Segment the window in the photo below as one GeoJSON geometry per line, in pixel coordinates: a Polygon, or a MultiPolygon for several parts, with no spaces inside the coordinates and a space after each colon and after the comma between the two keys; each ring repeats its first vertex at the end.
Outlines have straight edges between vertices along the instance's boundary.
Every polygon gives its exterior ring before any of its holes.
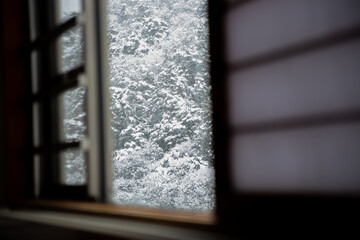
{"type": "MultiPolygon", "coordinates": [[[[54,184],[42,192],[47,192],[56,185],[65,189],[84,188],[93,197],[117,204],[194,211],[211,212],[215,207],[210,86],[207,11],[207,2],[203,0],[179,1],[171,4],[160,0],[148,1],[126,1],[108,0],[107,5],[107,21],[106,35],[98,36],[98,43],[93,43],[89,36],[93,26],[88,22],[92,4],[75,1],[55,0],[52,8],[56,17],[50,31],[58,31],[47,49],[34,49],[35,54],[42,51],[56,64],[49,74],[54,80],[52,84],[62,86],[54,93],[50,93],[49,98],[39,103],[43,112],[47,108],[50,126],[57,126],[48,138],[61,147],[56,154],[52,153],[47,157],[52,164],[49,176],[54,184]],[[112,144],[106,129],[109,128],[107,112],[107,91],[110,92],[111,128],[112,144]],[[107,86],[107,71],[106,56],[109,56],[109,72],[110,86],[107,86]],[[97,59],[99,52],[103,51],[108,50],[102,60],[97,59]],[[99,43],[105,44],[105,37],[108,37],[109,46],[100,47],[99,43]],[[100,172],[94,173],[95,166],[100,166],[100,172]],[[51,101],[52,109],[44,106],[51,101]],[[113,147],[111,155],[107,148],[113,147]],[[59,78],[64,83],[57,83],[59,78]],[[102,181],[101,186],[94,187],[102,181]]],[[[40,160],[40,171],[44,171],[45,160],[40,160]]],[[[34,59],[33,63],[41,69],[41,64],[34,59]]]]}
{"type": "Polygon", "coordinates": [[[105,85],[107,80],[105,57],[101,54],[107,51],[102,49],[101,44],[106,33],[101,33],[101,27],[96,25],[106,18],[101,16],[101,3],[90,1],[29,1],[31,21],[31,41],[29,49],[32,55],[32,80],[33,86],[32,99],[34,108],[33,113],[33,118],[35,134],[33,151],[38,190],[40,197],[51,198],[83,199],[105,201],[107,197],[106,189],[109,182],[106,178],[106,168],[110,169],[106,148],[109,144],[107,136],[108,116],[106,112],[107,107],[105,85]]]}
{"type": "Polygon", "coordinates": [[[130,1],[108,0],[108,24],[109,52],[112,129],[114,136],[113,167],[113,202],[128,205],[138,205],[171,209],[180,209],[192,211],[211,211],[214,207],[214,183],[212,143],[209,64],[208,48],[207,1],[197,0],[169,2],[160,0],[148,1],[130,1]]]}
{"type": "MultiPolygon", "coordinates": [[[[279,226],[299,232],[313,227],[318,229],[321,222],[328,229],[338,229],[344,223],[347,231],[353,226],[350,220],[359,214],[359,117],[358,77],[360,19],[358,13],[359,1],[327,0],[311,1],[282,0],[276,1],[225,1],[209,0],[210,22],[211,62],[214,142],[217,194],[216,214],[220,231],[235,233],[238,239],[245,231],[251,239],[259,229],[266,236],[279,226]],[[226,9],[224,2],[230,3],[230,7],[226,9]]],[[[106,75],[104,62],[93,56],[99,51],[102,59],[109,52],[97,49],[102,47],[100,36],[107,36],[107,27],[98,28],[95,19],[104,24],[106,8],[97,1],[84,1],[84,15],[74,16],[56,26],[48,17],[57,15],[51,9],[52,1],[38,0],[32,4],[36,29],[30,44],[27,49],[27,11],[26,0],[1,1],[1,68],[5,89],[1,95],[5,111],[5,154],[1,155],[0,162],[5,163],[9,205],[13,206],[23,199],[32,199],[33,167],[40,172],[39,194],[41,198],[90,200],[105,201],[107,183],[112,184],[111,156],[105,162],[108,144],[105,129],[111,125],[104,114],[98,114],[100,110],[108,109],[102,96],[103,81],[97,81],[106,75]],[[78,87],[86,88],[85,105],[90,106],[85,119],[88,126],[82,140],[62,139],[61,128],[64,122],[59,116],[65,110],[58,95],[78,87]],[[54,58],[60,49],[50,44],[76,25],[81,24],[91,31],[85,31],[85,56],[90,60],[69,71],[59,72],[54,58]],[[90,177],[84,183],[62,183],[63,176],[58,176],[61,158],[59,153],[71,149],[80,149],[87,152],[85,159],[90,177]],[[31,53],[33,61],[34,88],[30,91],[27,53],[31,53]],[[32,117],[27,115],[30,110],[35,113],[32,127],[32,117]],[[32,130],[35,140],[29,139],[32,130]]],[[[121,211],[128,213],[132,208],[71,201],[61,203],[61,209],[80,209],[86,212],[117,214],[121,211]],[[94,205],[103,207],[101,212],[94,205]]],[[[58,201],[35,201],[30,203],[49,206],[60,205],[58,201]]],[[[139,212],[147,212],[142,209],[131,216],[140,216],[139,212]]]]}

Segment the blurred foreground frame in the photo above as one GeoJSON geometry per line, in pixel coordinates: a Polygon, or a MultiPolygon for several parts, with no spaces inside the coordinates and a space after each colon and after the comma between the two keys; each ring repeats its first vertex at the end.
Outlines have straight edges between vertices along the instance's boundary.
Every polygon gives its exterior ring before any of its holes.
{"type": "MultiPolygon", "coordinates": [[[[358,151],[359,97],[353,93],[359,88],[358,74],[359,28],[358,1],[322,0],[308,2],[302,1],[254,1],[239,3],[233,8],[229,8],[218,1],[209,1],[210,23],[210,45],[212,88],[217,205],[216,214],[219,223],[213,228],[221,232],[251,237],[285,234],[282,230],[277,231],[279,226],[305,234],[313,230],[328,230],[325,235],[337,230],[347,232],[356,229],[354,220],[359,213],[359,183],[356,179],[360,157],[358,151]],[[291,141],[273,139],[270,134],[288,133],[292,131],[304,135],[308,131],[317,136],[313,138],[305,136],[303,141],[295,135],[291,141]],[[338,176],[336,169],[351,166],[350,175],[346,171],[340,176],[344,185],[334,189],[335,185],[326,183],[329,176],[338,176]],[[311,185],[311,181],[317,181],[318,172],[323,175],[324,185],[314,184],[316,188],[311,185]],[[334,161],[322,168],[320,160],[326,164],[328,151],[334,161]],[[310,140],[319,139],[315,129],[324,131],[322,142],[310,140]],[[305,169],[317,170],[309,175],[304,174],[304,165],[313,164],[305,169]],[[289,145],[284,148],[275,146],[282,141],[289,145]],[[342,139],[334,138],[333,131],[338,131],[342,139]],[[308,79],[314,80],[306,85],[299,84],[308,79]],[[304,180],[309,182],[306,188],[301,188],[304,180]],[[310,163],[302,164],[307,159],[316,159],[310,163]],[[301,69],[308,64],[315,67],[308,71],[309,67],[301,69]],[[262,161],[264,155],[273,161],[262,161]],[[258,229],[271,230],[259,234],[258,229]],[[343,141],[347,144],[336,144],[336,140],[343,141]],[[246,34],[246,30],[259,31],[250,33],[246,34]],[[355,165],[347,165],[351,159],[355,165]],[[329,145],[331,138],[335,145],[329,145]],[[291,86],[300,86],[292,90],[291,86]],[[345,193],[340,189],[349,189],[345,193]],[[311,149],[306,147],[311,142],[311,149]],[[244,170],[247,175],[240,175],[244,170]],[[297,175],[299,180],[293,181],[297,175]],[[312,166],[317,163],[319,168],[312,166]]],[[[2,191],[7,206],[25,206],[17,203],[24,199],[31,199],[33,194],[31,155],[24,154],[31,144],[32,123],[24,101],[29,83],[28,60],[26,56],[16,54],[27,42],[27,10],[22,1],[2,1],[1,43],[3,91],[1,103],[3,142],[1,163],[6,166],[6,181],[1,181],[7,192],[2,191]]],[[[337,177],[330,181],[340,182],[337,177]]]]}

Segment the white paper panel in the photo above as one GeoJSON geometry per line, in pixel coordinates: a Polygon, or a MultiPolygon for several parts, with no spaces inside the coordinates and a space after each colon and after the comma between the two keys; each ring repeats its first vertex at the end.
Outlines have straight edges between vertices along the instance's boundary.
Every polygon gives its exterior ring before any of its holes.
{"type": "Polygon", "coordinates": [[[237,73],[230,76],[229,83],[230,120],[232,125],[236,125],[244,123],[265,121],[290,117],[296,117],[311,114],[317,114],[326,113],[334,111],[341,111],[360,107],[360,41],[348,43],[319,51],[313,52],[260,67],[237,73]]]}
{"type": "Polygon", "coordinates": [[[233,178],[236,190],[241,191],[301,192],[316,193],[345,193],[360,192],[360,124],[355,125],[350,125],[327,127],[312,129],[242,136],[235,137],[232,141],[232,148],[233,178]]]}
{"type": "Polygon", "coordinates": [[[231,62],[244,59],[252,56],[260,54],[317,37],[324,36],[335,31],[347,28],[360,23],[360,0],[260,0],[256,0],[242,5],[229,13],[227,17],[227,45],[228,49],[227,53],[228,59],[231,62]]]}

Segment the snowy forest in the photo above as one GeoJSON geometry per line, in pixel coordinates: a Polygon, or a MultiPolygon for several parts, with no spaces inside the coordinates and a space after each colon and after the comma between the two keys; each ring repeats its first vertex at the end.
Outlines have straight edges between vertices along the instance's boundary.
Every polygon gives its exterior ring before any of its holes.
{"type": "MultiPolygon", "coordinates": [[[[114,149],[112,154],[113,166],[113,203],[117,204],[194,211],[211,211],[215,208],[214,189],[214,175],[213,162],[210,88],[208,42],[207,11],[206,0],[178,0],[174,1],[152,0],[108,0],[108,28],[111,108],[114,149]]],[[[86,116],[85,111],[86,89],[78,88],[64,94],[61,98],[63,105],[63,128],[65,141],[81,140],[86,134],[86,116]]],[[[79,27],[70,31],[61,38],[62,71],[68,71],[83,62],[83,30],[79,27]]],[[[65,183],[70,184],[84,184],[86,180],[86,165],[85,154],[78,151],[64,152],[65,170],[65,183]]],[[[68,12],[66,16],[71,16],[75,12],[68,12]]]]}

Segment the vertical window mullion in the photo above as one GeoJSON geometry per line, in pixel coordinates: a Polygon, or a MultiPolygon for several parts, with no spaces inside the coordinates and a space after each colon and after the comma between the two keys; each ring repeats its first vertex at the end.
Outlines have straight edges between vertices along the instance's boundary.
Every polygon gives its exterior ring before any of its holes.
{"type": "Polygon", "coordinates": [[[107,54],[106,35],[106,1],[94,1],[85,1],[85,50],[86,54],[85,67],[85,73],[88,84],[88,96],[87,107],[88,111],[89,145],[89,174],[88,189],[89,195],[100,201],[106,201],[110,199],[108,197],[109,191],[106,190],[111,186],[112,177],[111,176],[111,163],[107,149],[110,144],[107,138],[110,128],[109,117],[107,113],[108,97],[106,93],[107,88],[107,59],[103,54],[107,54]]]}
{"type": "MultiPolygon", "coordinates": [[[[40,134],[41,142],[53,146],[56,144],[56,119],[55,112],[57,107],[53,97],[50,97],[48,101],[42,101],[40,105],[40,127],[41,125],[40,134]]],[[[49,43],[38,50],[39,52],[39,91],[45,91],[52,86],[51,78],[53,77],[54,69],[54,61],[52,61],[52,48],[49,43]]],[[[55,164],[56,166],[57,157],[55,153],[49,152],[43,154],[41,161],[42,182],[41,191],[41,195],[48,195],[56,184],[57,174],[55,164]]],[[[54,21],[51,18],[53,10],[51,5],[51,1],[38,1],[38,23],[39,35],[47,34],[51,28],[54,21]]]]}

